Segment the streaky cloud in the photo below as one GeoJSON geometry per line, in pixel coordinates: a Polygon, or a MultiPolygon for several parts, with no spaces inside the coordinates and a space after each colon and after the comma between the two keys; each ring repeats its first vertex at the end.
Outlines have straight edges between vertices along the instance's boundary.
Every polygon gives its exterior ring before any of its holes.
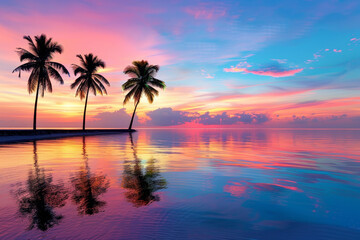
{"type": "Polygon", "coordinates": [[[246,62],[242,62],[237,65],[238,66],[233,66],[229,68],[224,68],[224,71],[227,72],[238,73],[236,72],[250,73],[256,75],[266,76],[277,77],[275,78],[282,77],[286,77],[293,76],[298,73],[302,72],[305,69],[303,68],[289,69],[285,69],[280,65],[278,61],[276,61],[276,63],[269,66],[261,67],[257,69],[250,69],[252,66],[246,62]]]}

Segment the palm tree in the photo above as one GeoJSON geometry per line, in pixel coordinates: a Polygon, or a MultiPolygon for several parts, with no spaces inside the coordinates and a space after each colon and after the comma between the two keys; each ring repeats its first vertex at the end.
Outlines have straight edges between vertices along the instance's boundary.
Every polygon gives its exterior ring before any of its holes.
{"type": "Polygon", "coordinates": [[[148,61],[143,60],[141,61],[133,61],[131,65],[127,66],[124,70],[124,74],[128,74],[131,78],[126,81],[122,86],[124,91],[131,89],[126,95],[123,103],[126,104],[133,97],[135,106],[129,127],[129,130],[131,130],[136,110],[141,98],[142,94],[144,93],[150,103],[152,103],[154,99],[154,95],[158,95],[159,92],[153,87],[157,87],[165,90],[166,85],[165,85],[164,81],[154,78],[155,74],[159,71],[159,65],[149,65],[148,61]]]}
{"type": "Polygon", "coordinates": [[[77,55],[81,62],[81,66],[74,64],[72,64],[74,72],[74,75],[81,74],[71,85],[71,89],[77,88],[75,97],[79,95],[81,100],[86,96],[83,118],[83,130],[85,130],[85,121],[87,104],[89,92],[90,88],[95,96],[97,92],[103,95],[103,93],[107,94],[106,88],[103,83],[110,87],[110,84],[106,78],[101,75],[97,73],[99,67],[105,68],[105,64],[102,60],[90,53],[91,54],[84,55],[84,57],[81,55],[77,55]]]}
{"type": "Polygon", "coordinates": [[[27,62],[14,69],[13,72],[19,72],[19,77],[21,77],[21,71],[31,71],[28,81],[28,92],[31,93],[36,90],[36,94],[34,111],[33,128],[34,132],[36,129],[36,119],[37,109],[38,95],[40,90],[43,98],[45,90],[52,92],[52,85],[49,77],[53,78],[62,84],[64,83],[62,78],[58,71],[63,71],[61,72],[70,76],[68,71],[62,64],[55,62],[51,61],[55,52],[61,54],[63,50],[62,46],[56,42],[52,41],[52,38],[48,38],[43,34],[40,36],[35,36],[35,43],[30,36],[23,36],[29,43],[30,51],[22,48],[17,48],[17,53],[19,54],[21,62],[26,60],[27,62]]]}

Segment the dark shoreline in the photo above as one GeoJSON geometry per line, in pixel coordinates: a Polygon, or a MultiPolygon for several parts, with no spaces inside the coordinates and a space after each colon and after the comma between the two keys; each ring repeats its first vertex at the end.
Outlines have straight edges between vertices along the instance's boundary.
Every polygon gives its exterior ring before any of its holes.
{"type": "Polygon", "coordinates": [[[40,129],[35,132],[32,130],[12,130],[0,130],[0,144],[4,144],[11,143],[31,141],[35,140],[50,139],[67,137],[95,135],[112,134],[127,133],[134,132],[137,130],[119,129],[90,129],[85,131],[77,129],[40,129]]]}

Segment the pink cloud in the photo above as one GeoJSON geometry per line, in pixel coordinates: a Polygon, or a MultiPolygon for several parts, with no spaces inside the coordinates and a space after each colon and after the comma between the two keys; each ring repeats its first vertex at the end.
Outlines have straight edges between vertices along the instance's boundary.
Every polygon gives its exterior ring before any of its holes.
{"type": "Polygon", "coordinates": [[[196,19],[214,20],[219,18],[225,16],[226,12],[227,11],[223,8],[216,7],[210,8],[206,8],[205,6],[201,6],[201,7],[190,8],[186,8],[185,11],[187,13],[191,15],[196,19]]]}
{"type": "Polygon", "coordinates": [[[333,49],[334,52],[338,52],[339,53],[343,51],[340,49],[333,49]]]}
{"type": "Polygon", "coordinates": [[[225,68],[224,67],[224,71],[227,72],[245,72],[246,70],[246,68],[240,67],[239,67],[235,66],[237,67],[225,68]]]}
{"type": "Polygon", "coordinates": [[[209,79],[213,79],[214,77],[215,76],[208,73],[203,69],[201,71],[201,76],[202,74],[205,78],[209,79]]]}
{"type": "Polygon", "coordinates": [[[350,41],[355,42],[360,41],[360,38],[351,38],[350,41]]]}
{"type": "Polygon", "coordinates": [[[300,72],[303,71],[303,68],[288,70],[271,70],[273,69],[265,70],[250,70],[244,67],[243,67],[235,66],[237,67],[225,68],[224,71],[227,72],[240,72],[251,73],[257,75],[267,76],[276,77],[286,77],[295,75],[295,74],[300,72]]]}
{"type": "Polygon", "coordinates": [[[234,67],[234,66],[229,67],[231,68],[224,68],[224,71],[227,72],[245,72],[247,68],[252,67],[247,61],[243,61],[245,62],[241,62],[234,67]]]}
{"type": "Polygon", "coordinates": [[[205,77],[205,78],[212,79],[215,77],[213,76],[212,76],[209,74],[208,73],[205,77]]]}
{"type": "Polygon", "coordinates": [[[275,77],[286,77],[295,75],[295,74],[300,72],[303,71],[303,68],[298,68],[300,69],[286,70],[282,71],[264,70],[246,70],[245,72],[254,74],[259,75],[275,77]]]}

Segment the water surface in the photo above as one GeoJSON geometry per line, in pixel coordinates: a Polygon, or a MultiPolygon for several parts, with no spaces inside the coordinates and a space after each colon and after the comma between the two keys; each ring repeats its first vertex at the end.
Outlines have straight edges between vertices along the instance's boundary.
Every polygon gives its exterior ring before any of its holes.
{"type": "Polygon", "coordinates": [[[0,146],[0,239],[87,239],[91,238],[106,239],[319,239],[360,239],[360,130],[251,130],[227,129],[155,130],[141,130],[131,135],[125,134],[79,137],[45,140],[0,146]]]}

